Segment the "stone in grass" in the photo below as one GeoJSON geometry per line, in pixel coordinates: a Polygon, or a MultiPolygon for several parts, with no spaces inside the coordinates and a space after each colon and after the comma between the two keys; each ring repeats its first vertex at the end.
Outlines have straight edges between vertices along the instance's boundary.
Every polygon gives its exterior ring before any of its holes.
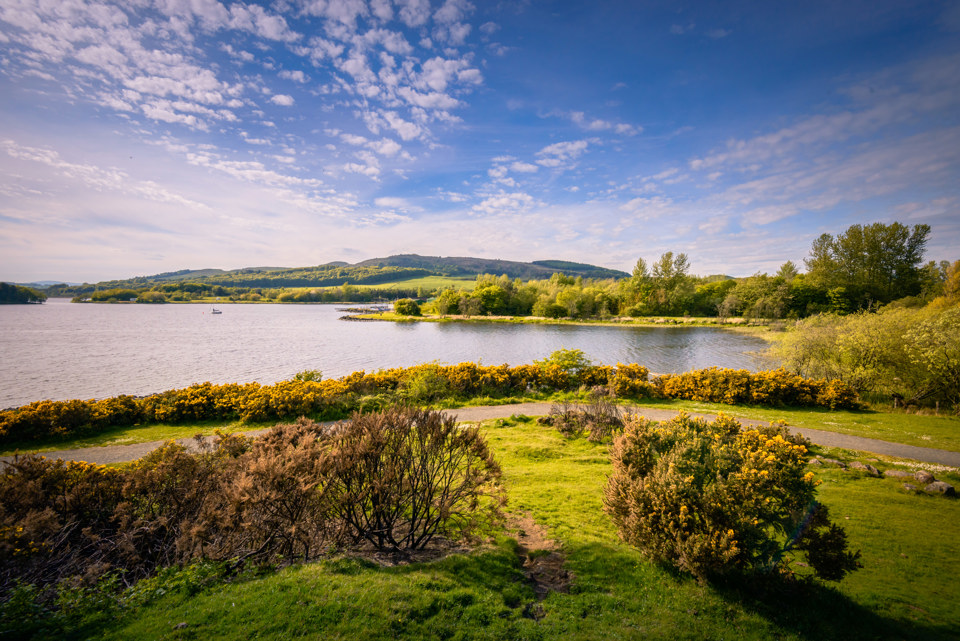
{"type": "Polygon", "coordinates": [[[912,474],[903,470],[899,470],[889,469],[884,471],[884,476],[894,478],[908,478],[913,476],[912,474]]]}
{"type": "Polygon", "coordinates": [[[928,484],[934,482],[935,478],[933,474],[925,470],[919,470],[914,474],[914,478],[921,483],[928,484]]]}
{"type": "Polygon", "coordinates": [[[940,494],[952,497],[956,496],[955,488],[951,485],[942,481],[936,481],[925,486],[924,491],[930,494],[940,494]]]}
{"type": "Polygon", "coordinates": [[[906,491],[910,492],[914,492],[918,491],[918,487],[912,484],[908,483],[904,483],[902,487],[906,491]]]}
{"type": "Polygon", "coordinates": [[[843,462],[839,460],[827,458],[821,458],[820,461],[824,464],[830,464],[835,465],[843,469],[847,469],[847,465],[843,462]]]}
{"type": "Polygon", "coordinates": [[[879,478],[881,473],[872,465],[863,463],[859,461],[854,461],[849,464],[850,469],[861,471],[867,473],[869,476],[879,478]]]}

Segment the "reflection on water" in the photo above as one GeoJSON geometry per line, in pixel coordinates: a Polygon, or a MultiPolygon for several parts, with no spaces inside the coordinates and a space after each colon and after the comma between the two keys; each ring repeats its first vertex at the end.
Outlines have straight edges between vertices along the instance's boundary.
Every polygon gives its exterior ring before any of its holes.
{"type": "Polygon", "coordinates": [[[394,323],[338,321],[343,314],[333,305],[256,305],[218,304],[222,315],[210,315],[210,308],[200,305],[109,305],[71,304],[64,299],[52,299],[42,306],[0,306],[0,409],[42,399],[100,398],[121,394],[143,395],[205,381],[217,383],[258,381],[265,384],[291,378],[298,370],[321,369],[326,377],[338,377],[354,371],[413,365],[425,362],[457,363],[464,361],[517,365],[543,358],[558,348],[581,349],[596,363],[637,362],[660,374],[713,366],[755,369],[765,366],[753,353],[765,349],[762,339],[717,329],[698,327],[662,327],[636,328],[464,323],[394,323]]]}

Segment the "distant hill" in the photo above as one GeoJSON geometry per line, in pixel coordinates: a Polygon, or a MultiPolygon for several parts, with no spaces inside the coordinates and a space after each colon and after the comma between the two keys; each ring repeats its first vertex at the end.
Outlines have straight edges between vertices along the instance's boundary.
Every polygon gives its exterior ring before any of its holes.
{"type": "Polygon", "coordinates": [[[436,257],[407,254],[367,260],[352,265],[338,261],[316,266],[292,268],[272,267],[251,267],[229,271],[218,269],[182,270],[126,279],[74,286],[53,286],[50,291],[52,296],[74,296],[109,289],[128,289],[141,290],[166,284],[185,283],[197,283],[227,287],[266,288],[323,287],[349,285],[382,285],[431,276],[462,277],[470,278],[481,274],[506,275],[510,278],[525,280],[546,279],[558,271],[570,276],[592,279],[618,279],[630,276],[625,272],[574,262],[548,260],[529,263],[501,260],[464,257],[436,257]]]}
{"type": "Polygon", "coordinates": [[[594,279],[625,278],[631,276],[625,272],[581,263],[553,260],[524,262],[466,257],[442,257],[405,254],[381,258],[377,258],[359,262],[356,266],[400,267],[427,270],[444,276],[468,276],[481,274],[506,275],[511,278],[519,278],[525,280],[549,278],[553,273],[562,272],[567,275],[594,279]]]}

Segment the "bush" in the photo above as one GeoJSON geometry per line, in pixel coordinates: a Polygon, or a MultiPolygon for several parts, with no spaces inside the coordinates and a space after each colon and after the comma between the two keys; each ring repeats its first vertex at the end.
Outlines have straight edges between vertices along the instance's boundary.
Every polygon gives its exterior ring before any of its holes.
{"type": "Polygon", "coordinates": [[[904,400],[906,405],[949,403],[960,409],[960,306],[941,308],[933,305],[922,309],[909,309],[889,306],[877,312],[864,312],[848,316],[823,315],[801,320],[774,351],[787,368],[800,374],[840,380],[852,389],[904,400]]]}
{"type": "Polygon", "coordinates": [[[421,316],[421,310],[419,305],[415,300],[407,298],[399,299],[394,303],[394,312],[400,315],[413,316],[421,316]]]}
{"type": "Polygon", "coordinates": [[[378,414],[356,415],[335,434],[332,446],[336,454],[329,478],[333,509],[355,541],[365,541],[380,550],[416,550],[424,547],[438,534],[461,537],[468,536],[498,517],[504,494],[499,483],[501,471],[477,428],[457,427],[455,419],[434,411],[406,408],[395,408],[378,414]]]}
{"type": "MultiPolygon", "coordinates": [[[[782,370],[755,373],[713,368],[659,377],[651,384],[647,368],[634,364],[592,365],[580,350],[560,350],[535,364],[487,366],[468,362],[455,365],[426,364],[367,373],[359,371],[338,379],[324,379],[317,369],[298,373],[292,380],[265,386],[257,383],[216,385],[206,382],[141,398],[120,396],[99,401],[40,401],[16,409],[0,411],[0,442],[69,438],[139,423],[177,423],[214,420],[255,422],[293,420],[300,416],[338,418],[368,404],[364,397],[385,397],[387,402],[429,403],[447,399],[574,390],[580,387],[603,388],[620,398],[666,397],[717,402],[855,408],[858,404],[855,391],[840,380],[809,380],[782,370]]],[[[954,352],[941,359],[934,349],[934,334],[921,325],[916,332],[930,343],[930,366],[943,373],[941,393],[952,398],[960,394],[948,375],[957,368],[954,352]]]]}
{"type": "Polygon", "coordinates": [[[553,426],[564,436],[568,438],[575,438],[586,435],[591,442],[601,442],[623,431],[624,416],[621,410],[608,399],[598,395],[592,394],[589,402],[582,404],[563,402],[553,404],[549,414],[544,422],[553,426]]]}
{"type": "Polygon", "coordinates": [[[101,588],[120,589],[116,576],[129,586],[166,568],[207,561],[226,563],[230,571],[250,562],[256,565],[314,559],[333,548],[374,547],[379,550],[412,550],[426,547],[436,536],[469,537],[498,517],[503,496],[499,469],[477,428],[458,428],[454,420],[434,411],[394,409],[330,427],[302,419],[293,424],[279,425],[255,441],[241,436],[220,436],[213,446],[197,442],[194,451],[172,441],[123,469],[29,456],[17,457],[0,472],[0,603],[4,612],[34,608],[41,618],[81,602],[92,604],[103,597],[101,588]]]}
{"type": "Polygon", "coordinates": [[[605,490],[604,507],[613,520],[622,539],[659,562],[674,566],[703,580],[726,574],[784,570],[789,564],[788,553],[801,549],[818,577],[836,581],[859,566],[857,553],[847,552],[844,531],[830,524],[825,509],[814,501],[815,482],[811,473],[804,473],[807,441],[777,425],[741,431],[739,423],[722,415],[711,423],[682,414],[669,422],[657,423],[638,416],[628,421],[623,435],[615,440],[611,453],[614,471],[605,490]]]}
{"type": "Polygon", "coordinates": [[[706,369],[694,370],[680,374],[670,374],[657,377],[653,383],[661,397],[730,404],[745,404],[803,406],[820,406],[832,408],[854,409],[859,407],[857,394],[850,386],[838,380],[807,379],[782,369],[753,373],[747,370],[737,370],[712,367],[706,369]]]}

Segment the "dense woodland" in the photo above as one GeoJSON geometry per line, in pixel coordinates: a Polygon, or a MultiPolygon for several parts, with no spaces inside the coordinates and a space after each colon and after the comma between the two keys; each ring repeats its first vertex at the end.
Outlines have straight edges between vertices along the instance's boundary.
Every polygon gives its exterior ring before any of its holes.
{"type": "Polygon", "coordinates": [[[27,287],[1,282],[0,283],[0,304],[18,304],[41,303],[46,300],[47,296],[43,293],[27,287]]]}

